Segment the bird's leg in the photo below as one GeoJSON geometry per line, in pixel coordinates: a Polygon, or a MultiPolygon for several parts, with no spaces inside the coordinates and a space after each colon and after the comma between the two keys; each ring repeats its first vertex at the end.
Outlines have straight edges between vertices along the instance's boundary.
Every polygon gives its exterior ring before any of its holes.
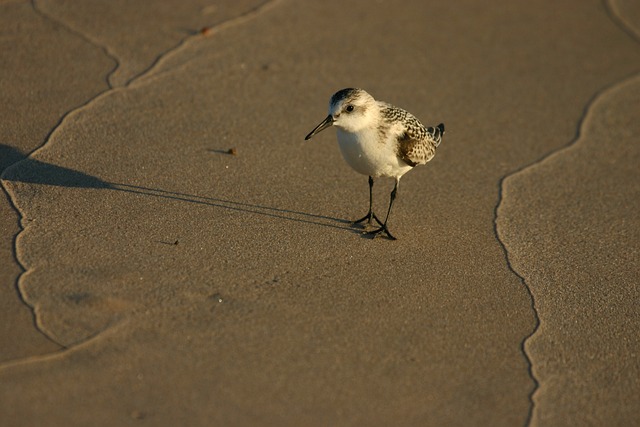
{"type": "Polygon", "coordinates": [[[371,226],[374,219],[380,226],[382,223],[372,211],[372,201],[373,197],[372,192],[374,180],[370,175],[369,177],[369,210],[367,214],[362,218],[353,222],[353,224],[358,224],[362,222],[367,221],[367,226],[371,226]]]}
{"type": "Polygon", "coordinates": [[[396,181],[390,197],[390,202],[388,210],[387,215],[383,224],[381,224],[381,227],[375,230],[373,230],[367,233],[373,235],[374,238],[378,236],[381,233],[385,233],[392,240],[397,240],[389,231],[387,227],[387,222],[390,216],[392,206],[396,197],[399,180],[400,179],[396,179],[396,181]]]}

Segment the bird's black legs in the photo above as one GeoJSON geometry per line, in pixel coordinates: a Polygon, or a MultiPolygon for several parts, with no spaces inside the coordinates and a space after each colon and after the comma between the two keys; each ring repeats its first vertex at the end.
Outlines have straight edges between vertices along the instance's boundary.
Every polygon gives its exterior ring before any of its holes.
{"type": "Polygon", "coordinates": [[[392,206],[396,197],[399,180],[397,178],[390,197],[390,202],[388,210],[387,215],[383,224],[381,224],[381,227],[375,230],[373,230],[367,233],[372,235],[376,237],[382,233],[386,233],[387,236],[392,240],[397,240],[389,231],[387,227],[387,222],[390,216],[392,206]]]}
{"type": "Polygon", "coordinates": [[[382,226],[382,223],[373,212],[372,207],[372,201],[373,197],[372,192],[374,180],[370,175],[369,178],[369,210],[367,214],[362,218],[353,222],[353,224],[357,224],[366,221],[366,226],[371,226],[374,220],[380,225],[382,226]]]}

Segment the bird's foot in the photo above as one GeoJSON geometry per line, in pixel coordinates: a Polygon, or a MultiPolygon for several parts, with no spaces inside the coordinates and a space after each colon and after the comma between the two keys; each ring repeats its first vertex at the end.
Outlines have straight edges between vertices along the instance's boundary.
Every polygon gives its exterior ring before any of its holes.
{"type": "Polygon", "coordinates": [[[389,231],[386,226],[386,225],[383,224],[380,228],[366,232],[367,235],[371,235],[374,239],[375,238],[383,234],[387,234],[385,235],[391,240],[397,240],[389,231]]]}
{"type": "Polygon", "coordinates": [[[371,210],[369,213],[362,218],[352,222],[353,225],[359,224],[366,221],[365,228],[368,228],[373,226],[373,221],[375,220],[378,224],[378,225],[382,226],[383,224],[378,218],[371,210]]]}

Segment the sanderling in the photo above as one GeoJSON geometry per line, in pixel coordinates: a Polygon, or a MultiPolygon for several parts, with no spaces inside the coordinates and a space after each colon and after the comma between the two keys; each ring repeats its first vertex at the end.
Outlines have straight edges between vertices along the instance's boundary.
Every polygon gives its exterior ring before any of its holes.
{"type": "Polygon", "coordinates": [[[400,178],[417,165],[427,163],[434,157],[436,148],[440,144],[445,129],[442,123],[435,127],[424,127],[417,118],[407,111],[375,99],[363,89],[347,88],[337,92],[331,97],[329,105],[329,115],[304,138],[308,140],[321,131],[331,126],[336,126],[338,143],[342,154],[346,162],[359,173],[369,176],[369,211],[364,217],[354,222],[356,224],[366,221],[366,229],[371,228],[374,219],[380,227],[366,232],[374,237],[384,232],[391,240],[396,238],[388,231],[387,224],[396,195],[400,178]],[[374,179],[380,177],[395,178],[395,184],[390,196],[390,201],[385,221],[381,222],[372,210],[372,192],[374,179]]]}

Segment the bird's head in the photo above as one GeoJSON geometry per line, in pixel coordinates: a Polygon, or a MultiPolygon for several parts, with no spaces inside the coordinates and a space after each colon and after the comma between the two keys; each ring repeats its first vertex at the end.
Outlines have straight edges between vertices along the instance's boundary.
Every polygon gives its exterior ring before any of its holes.
{"type": "Polygon", "coordinates": [[[372,96],[362,89],[348,88],[337,92],[331,97],[329,105],[329,115],[315,128],[304,138],[307,140],[323,130],[331,126],[335,126],[347,132],[356,132],[370,125],[371,121],[375,119],[377,111],[376,106],[376,102],[372,96]]]}

